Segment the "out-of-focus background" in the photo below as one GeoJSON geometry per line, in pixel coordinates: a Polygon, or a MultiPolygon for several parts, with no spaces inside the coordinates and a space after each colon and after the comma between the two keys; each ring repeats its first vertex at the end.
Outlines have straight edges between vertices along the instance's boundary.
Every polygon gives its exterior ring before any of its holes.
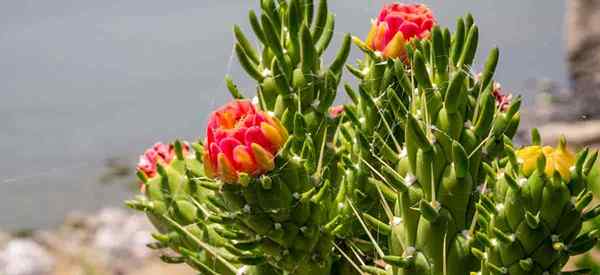
{"type": "MultiPolygon", "coordinates": [[[[58,0],[48,1],[0,0],[0,233],[0,275],[90,274],[188,274],[186,267],[167,267],[157,262],[144,247],[151,231],[144,218],[124,210],[122,201],[135,193],[134,165],[139,154],[156,141],[170,141],[176,138],[197,139],[204,134],[203,126],[209,112],[229,99],[222,78],[230,73],[246,92],[253,92],[252,84],[241,71],[232,53],[232,25],[239,24],[248,31],[247,13],[259,1],[237,0],[183,0],[175,1],[137,0],[124,1],[58,0]]],[[[478,57],[481,62],[491,47],[500,46],[501,56],[497,77],[506,91],[525,96],[526,113],[523,126],[540,126],[547,141],[556,140],[559,132],[566,132],[575,146],[600,143],[600,89],[600,1],[551,1],[539,0],[471,1],[467,0],[441,1],[424,1],[431,6],[441,25],[453,26],[455,19],[468,11],[474,14],[482,34],[478,57]]],[[[338,14],[334,48],[346,31],[363,37],[384,1],[330,0],[331,9],[338,14]]],[[[353,60],[360,57],[359,51],[353,49],[353,60]]]]}

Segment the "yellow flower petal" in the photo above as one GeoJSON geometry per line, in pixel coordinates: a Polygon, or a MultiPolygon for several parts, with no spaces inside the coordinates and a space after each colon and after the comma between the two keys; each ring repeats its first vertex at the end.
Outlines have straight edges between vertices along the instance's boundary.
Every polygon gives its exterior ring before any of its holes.
{"type": "Polygon", "coordinates": [[[546,165],[543,172],[548,176],[552,176],[557,171],[565,181],[569,181],[571,177],[571,173],[570,168],[574,165],[575,157],[565,146],[559,146],[557,149],[550,146],[540,147],[542,146],[528,146],[516,152],[517,156],[522,162],[522,171],[527,176],[531,175],[537,168],[537,160],[542,153],[543,153],[546,158],[546,165]]]}
{"type": "Polygon", "coordinates": [[[252,142],[251,146],[257,166],[262,170],[265,171],[270,171],[274,169],[274,156],[261,146],[259,144],[253,143],[252,142]]]}
{"type": "Polygon", "coordinates": [[[372,26],[369,32],[366,41],[365,39],[366,46],[372,49],[373,49],[372,43],[373,43],[374,38],[377,32],[377,25],[375,21],[374,23],[373,21],[372,26]]]}
{"type": "Polygon", "coordinates": [[[268,123],[264,122],[259,126],[261,126],[261,130],[263,134],[269,141],[273,145],[277,148],[280,149],[283,144],[283,138],[278,130],[274,127],[268,123]]]}
{"type": "Polygon", "coordinates": [[[405,40],[403,35],[401,32],[397,32],[393,38],[388,44],[385,48],[383,53],[385,57],[393,59],[398,58],[404,55],[406,50],[405,47],[405,40]]]}
{"type": "Polygon", "coordinates": [[[238,177],[237,173],[234,168],[230,161],[227,158],[224,153],[219,153],[217,158],[218,162],[218,169],[219,175],[221,180],[228,183],[233,183],[237,182],[238,177]]]}

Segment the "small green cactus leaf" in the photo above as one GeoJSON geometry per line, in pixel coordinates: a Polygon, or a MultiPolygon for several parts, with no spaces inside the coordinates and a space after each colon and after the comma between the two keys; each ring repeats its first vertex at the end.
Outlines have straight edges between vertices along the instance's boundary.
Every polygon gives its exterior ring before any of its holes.
{"type": "Polygon", "coordinates": [[[432,144],[431,144],[416,118],[411,114],[407,115],[406,134],[406,141],[409,148],[417,148],[421,149],[426,152],[431,151],[433,148],[432,144]],[[413,142],[415,144],[409,144],[413,142]]]}
{"type": "Polygon", "coordinates": [[[445,97],[445,106],[448,111],[448,113],[453,114],[458,112],[459,105],[463,99],[464,96],[466,96],[465,94],[461,94],[463,90],[464,81],[465,77],[465,73],[463,71],[459,71],[454,74],[446,92],[445,97]]]}
{"type": "Polygon", "coordinates": [[[403,193],[408,192],[408,188],[405,183],[404,179],[402,178],[398,172],[397,172],[392,168],[389,166],[385,165],[381,168],[383,173],[387,176],[388,182],[390,182],[392,186],[393,186],[403,193]]]}
{"type": "MultiPolygon", "coordinates": [[[[289,84],[289,79],[287,74],[284,68],[285,65],[281,63],[280,59],[274,59],[271,68],[273,75],[272,77],[268,77],[273,79],[280,94],[286,95],[290,94],[291,88],[289,84]]],[[[274,105],[276,95],[272,94],[265,99],[271,104],[269,105],[274,105]]],[[[288,108],[291,106],[287,106],[288,108]]]]}
{"type": "Polygon", "coordinates": [[[244,97],[239,90],[237,86],[238,85],[235,85],[231,77],[232,76],[226,75],[225,78],[225,82],[228,89],[228,90],[234,99],[244,99],[244,97]]]}
{"type": "Polygon", "coordinates": [[[303,25],[300,32],[301,38],[301,46],[302,52],[301,56],[302,64],[302,68],[303,72],[307,73],[311,73],[317,61],[317,54],[313,38],[307,26],[303,25]]]}
{"type": "MultiPolygon", "coordinates": [[[[294,34],[300,33],[300,27],[304,21],[304,16],[303,11],[305,10],[301,6],[300,0],[290,0],[287,11],[287,19],[288,23],[287,26],[291,37],[295,36],[294,34]]],[[[294,39],[297,41],[297,38],[294,39]]]]}
{"type": "Polygon", "coordinates": [[[414,57],[413,62],[413,66],[414,74],[413,74],[420,88],[424,91],[428,92],[432,91],[433,87],[427,69],[425,59],[422,53],[417,50],[414,57]]]}
{"type": "Polygon", "coordinates": [[[304,15],[305,21],[309,26],[312,24],[314,13],[314,1],[312,0],[304,0],[302,1],[301,2],[301,7],[304,7],[304,15]]]}
{"type": "Polygon", "coordinates": [[[436,222],[440,216],[439,209],[430,203],[424,200],[421,200],[419,204],[419,209],[423,217],[432,223],[436,222]]]}
{"type": "Polygon", "coordinates": [[[487,138],[489,132],[493,125],[494,115],[496,110],[495,105],[495,99],[492,94],[490,88],[488,88],[480,95],[479,106],[478,105],[479,110],[477,120],[475,124],[475,132],[477,136],[481,139],[487,138]]]}
{"type": "Polygon", "coordinates": [[[400,60],[395,60],[394,63],[394,71],[397,79],[403,92],[408,95],[412,94],[412,93],[414,89],[412,84],[406,74],[405,64],[400,60]]]}
{"type": "Polygon", "coordinates": [[[239,25],[234,25],[234,34],[239,44],[244,50],[245,52],[253,63],[258,64],[260,63],[260,58],[258,53],[251,43],[246,37],[241,29],[239,25]]]}
{"type": "Polygon", "coordinates": [[[575,173],[580,176],[584,173],[583,172],[584,165],[587,159],[589,151],[589,148],[586,147],[586,148],[578,152],[576,156],[575,169],[575,173]]]}
{"type": "Polygon", "coordinates": [[[410,257],[390,256],[384,256],[383,259],[385,262],[393,266],[400,268],[410,268],[413,264],[414,266],[414,257],[410,256],[410,257]]]}
{"type": "Polygon", "coordinates": [[[260,72],[258,68],[250,59],[246,53],[243,49],[241,45],[237,44],[236,43],[235,50],[235,51],[241,66],[249,75],[251,77],[260,82],[262,82],[263,81],[265,77],[262,72],[260,72]]]}
{"type": "Polygon", "coordinates": [[[462,178],[466,177],[469,170],[469,163],[467,154],[463,147],[457,141],[453,141],[452,150],[452,154],[453,158],[454,168],[456,171],[456,175],[458,178],[462,178]]]}
{"type": "Polygon", "coordinates": [[[463,19],[459,18],[457,21],[456,26],[456,30],[453,36],[452,46],[451,51],[450,57],[454,65],[457,65],[461,56],[465,41],[465,23],[463,19]]]}
{"type": "Polygon", "coordinates": [[[328,11],[328,1],[326,0],[320,0],[318,5],[317,10],[315,21],[312,30],[312,36],[318,39],[320,38],[325,29],[329,12],[328,11]]]}
{"type": "Polygon", "coordinates": [[[538,146],[542,145],[541,135],[540,134],[538,129],[537,128],[533,128],[531,131],[531,143],[534,145],[538,145],[538,146]]]}
{"type": "Polygon", "coordinates": [[[254,10],[249,11],[249,18],[250,24],[256,36],[261,42],[261,43],[266,44],[266,41],[265,36],[257,16],[254,10]]]}
{"type": "Polygon", "coordinates": [[[499,49],[497,48],[493,48],[490,52],[489,54],[482,73],[480,80],[480,84],[482,89],[486,88],[491,82],[497,66],[499,57],[499,49]]]}
{"type": "Polygon", "coordinates": [[[593,199],[593,195],[592,192],[585,192],[579,197],[578,197],[575,203],[576,203],[576,208],[578,211],[582,211],[590,204],[593,199]]]}
{"type": "Polygon", "coordinates": [[[471,28],[474,24],[474,18],[472,14],[471,13],[467,13],[465,16],[465,26],[467,30],[471,28]]]}
{"type": "Polygon", "coordinates": [[[432,31],[433,50],[433,54],[434,58],[436,71],[439,77],[441,78],[439,82],[441,83],[447,79],[448,69],[448,56],[444,39],[443,32],[439,26],[435,26],[432,31]]]}
{"type": "Polygon", "coordinates": [[[598,160],[599,151],[595,151],[591,156],[589,156],[584,164],[583,169],[582,175],[587,177],[596,163],[597,158],[598,160]]]}
{"type": "Polygon", "coordinates": [[[349,98],[351,99],[354,104],[358,104],[359,101],[358,96],[355,90],[347,83],[344,84],[344,89],[349,98]]]}
{"type": "Polygon", "coordinates": [[[594,237],[590,236],[590,234],[584,234],[576,239],[573,243],[569,245],[567,249],[570,256],[574,256],[579,255],[588,251],[595,246],[598,241],[598,239],[594,237]]]}
{"type": "Polygon", "coordinates": [[[381,234],[385,236],[389,236],[391,232],[391,227],[387,224],[370,215],[366,213],[363,213],[363,218],[367,225],[370,227],[379,234],[381,234]]]}
{"type": "Polygon", "coordinates": [[[337,54],[333,61],[329,67],[329,68],[334,74],[339,75],[341,74],[342,70],[344,67],[344,65],[348,58],[350,54],[351,48],[351,38],[350,34],[346,34],[343,39],[340,49],[337,54]]]}
{"type": "Polygon", "coordinates": [[[329,45],[333,37],[335,25],[335,16],[329,12],[326,23],[322,34],[316,42],[315,46],[316,52],[316,53],[319,57],[325,50],[329,45]]]}
{"type": "Polygon", "coordinates": [[[600,214],[600,205],[597,205],[582,214],[582,220],[585,221],[591,220],[599,216],[600,214]]]}
{"type": "MultiPolygon", "coordinates": [[[[269,48],[278,59],[283,60],[284,52],[278,34],[280,33],[276,29],[275,24],[272,18],[265,14],[261,15],[261,22],[264,32],[266,42],[265,45],[269,47],[269,48]]],[[[269,1],[271,0],[266,0],[269,1]]]]}
{"type": "Polygon", "coordinates": [[[469,30],[465,45],[458,63],[458,68],[463,69],[471,66],[474,60],[478,44],[479,32],[477,26],[472,26],[469,30]]]}

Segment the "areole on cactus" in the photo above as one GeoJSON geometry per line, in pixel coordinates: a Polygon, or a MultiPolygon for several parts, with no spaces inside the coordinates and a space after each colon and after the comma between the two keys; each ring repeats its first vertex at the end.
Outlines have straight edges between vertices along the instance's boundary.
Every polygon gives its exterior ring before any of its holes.
{"type": "Polygon", "coordinates": [[[240,173],[254,177],[274,169],[274,160],[275,156],[287,140],[288,136],[287,130],[283,127],[277,118],[257,109],[249,100],[236,100],[220,108],[211,115],[208,122],[203,161],[207,176],[220,179],[229,183],[239,182],[240,173]]]}
{"type": "Polygon", "coordinates": [[[355,66],[346,63],[352,40],[346,35],[336,57],[327,68],[321,58],[333,37],[335,19],[324,0],[315,5],[312,0],[260,0],[261,15],[249,12],[250,25],[261,47],[256,48],[239,26],[235,26],[236,54],[242,67],[256,82],[257,104],[248,101],[229,77],[225,80],[234,100],[210,114],[203,141],[192,143],[157,144],[140,158],[138,173],[145,189],[142,196],[127,203],[131,207],[145,212],[158,230],[151,248],[173,250],[177,256],[162,256],[165,262],[188,264],[203,274],[292,275],[327,274],[336,275],[375,274],[380,275],[559,274],[569,257],[589,250],[598,240],[600,233],[582,225],[600,214],[600,206],[588,207],[593,198],[588,181],[599,153],[585,149],[573,155],[563,138],[556,148],[542,145],[538,131],[533,131],[532,145],[517,149],[512,142],[520,122],[520,98],[504,93],[494,77],[500,50],[492,48],[481,74],[472,75],[480,32],[471,14],[458,19],[455,31],[439,26],[430,9],[422,4],[386,4],[377,17],[365,42],[353,40],[366,56],[355,66]],[[345,67],[360,81],[356,90],[349,84],[343,85],[351,101],[332,108],[345,67]]]}

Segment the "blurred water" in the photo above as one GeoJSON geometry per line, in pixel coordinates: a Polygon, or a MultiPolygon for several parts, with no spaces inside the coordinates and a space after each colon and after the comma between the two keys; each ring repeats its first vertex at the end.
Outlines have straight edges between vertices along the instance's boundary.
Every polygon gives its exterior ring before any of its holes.
{"type": "MultiPolygon", "coordinates": [[[[120,205],[122,200],[131,195],[125,183],[107,186],[98,184],[99,178],[106,170],[103,163],[109,157],[122,157],[133,167],[137,155],[157,140],[169,141],[175,138],[195,139],[203,134],[203,125],[209,111],[228,100],[222,79],[225,73],[231,73],[249,95],[253,88],[232,58],[232,24],[237,23],[247,30],[246,13],[259,1],[237,0],[182,0],[176,1],[138,0],[123,1],[63,0],[44,1],[24,0],[0,0],[0,229],[8,230],[26,227],[43,227],[55,224],[69,211],[80,209],[92,210],[104,205],[120,205]]],[[[526,81],[537,78],[550,78],[565,84],[564,40],[563,27],[565,2],[561,1],[530,0],[432,1],[425,1],[433,8],[441,24],[452,25],[457,17],[470,10],[475,15],[481,30],[480,60],[492,46],[500,45],[502,54],[498,78],[506,87],[529,98],[533,96],[525,91],[526,81]]],[[[370,18],[375,16],[384,1],[331,0],[331,7],[337,14],[336,44],[345,31],[363,36],[368,31],[370,18]]],[[[358,50],[353,50],[354,59],[359,57],[358,50]]]]}

